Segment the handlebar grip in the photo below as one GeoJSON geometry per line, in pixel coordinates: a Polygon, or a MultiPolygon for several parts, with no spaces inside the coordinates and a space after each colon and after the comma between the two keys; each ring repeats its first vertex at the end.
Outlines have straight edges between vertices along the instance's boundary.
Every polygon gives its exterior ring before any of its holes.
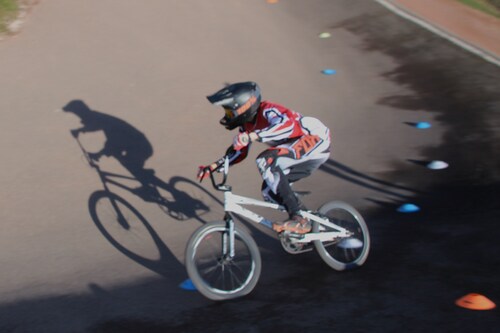
{"type": "Polygon", "coordinates": [[[227,180],[228,171],[229,167],[229,160],[228,156],[225,156],[219,160],[217,164],[218,164],[218,167],[211,171],[210,172],[210,177],[212,184],[214,188],[221,191],[225,191],[230,190],[230,187],[226,186],[225,184],[227,180]],[[220,169],[221,166],[223,166],[223,172],[222,170],[223,176],[222,181],[219,183],[216,182],[214,174],[215,171],[220,169]]]}

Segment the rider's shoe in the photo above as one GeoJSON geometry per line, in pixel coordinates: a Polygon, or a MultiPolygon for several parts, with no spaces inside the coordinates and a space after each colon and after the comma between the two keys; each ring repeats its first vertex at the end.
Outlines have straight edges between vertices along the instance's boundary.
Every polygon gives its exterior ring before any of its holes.
{"type": "Polygon", "coordinates": [[[306,219],[299,215],[295,215],[290,219],[281,223],[273,223],[273,230],[279,233],[285,231],[287,231],[299,234],[304,234],[310,232],[312,228],[311,223],[306,219]]]}

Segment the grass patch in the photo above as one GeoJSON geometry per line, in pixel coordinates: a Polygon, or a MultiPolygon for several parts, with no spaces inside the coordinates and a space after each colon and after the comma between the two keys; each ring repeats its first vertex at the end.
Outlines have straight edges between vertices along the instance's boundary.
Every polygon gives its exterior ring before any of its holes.
{"type": "Polygon", "coordinates": [[[466,5],[475,9],[483,12],[498,18],[500,18],[500,11],[496,4],[498,3],[494,1],[480,0],[457,0],[460,2],[466,5]]]}
{"type": "Polygon", "coordinates": [[[17,0],[0,0],[0,33],[2,32],[6,32],[7,30],[7,25],[9,21],[14,19],[16,17],[17,13],[19,7],[18,6],[17,0]]]}

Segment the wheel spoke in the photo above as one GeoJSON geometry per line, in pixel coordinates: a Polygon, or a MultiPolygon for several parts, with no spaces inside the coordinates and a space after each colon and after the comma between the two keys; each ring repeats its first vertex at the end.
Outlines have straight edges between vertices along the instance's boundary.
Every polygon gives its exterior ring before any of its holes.
{"type": "MultiPolygon", "coordinates": [[[[368,230],[364,221],[361,216],[355,209],[348,205],[340,202],[331,202],[326,204],[320,209],[321,215],[329,219],[330,222],[349,231],[350,237],[326,242],[315,241],[315,245],[322,259],[331,267],[338,270],[342,270],[363,264],[368,254],[369,248],[369,237],[368,230]]],[[[323,226],[321,232],[328,232],[331,228],[323,226]]],[[[320,228],[319,224],[314,224],[313,229],[317,232],[320,228]]]]}
{"type": "Polygon", "coordinates": [[[198,234],[194,234],[188,243],[186,257],[186,265],[188,269],[188,274],[199,291],[207,297],[215,300],[226,299],[242,296],[250,292],[255,286],[260,275],[261,262],[257,246],[251,237],[240,230],[235,228],[235,238],[234,240],[235,256],[231,258],[223,254],[223,236],[226,232],[226,225],[222,222],[214,222],[200,228],[198,234]]]}

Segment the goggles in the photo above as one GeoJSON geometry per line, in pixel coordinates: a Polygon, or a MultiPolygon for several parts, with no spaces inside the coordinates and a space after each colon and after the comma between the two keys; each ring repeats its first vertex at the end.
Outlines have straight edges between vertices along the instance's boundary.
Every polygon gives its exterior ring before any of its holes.
{"type": "Polygon", "coordinates": [[[224,108],[225,112],[226,118],[230,120],[231,119],[233,119],[235,115],[234,114],[233,110],[228,108],[224,108]]]}

